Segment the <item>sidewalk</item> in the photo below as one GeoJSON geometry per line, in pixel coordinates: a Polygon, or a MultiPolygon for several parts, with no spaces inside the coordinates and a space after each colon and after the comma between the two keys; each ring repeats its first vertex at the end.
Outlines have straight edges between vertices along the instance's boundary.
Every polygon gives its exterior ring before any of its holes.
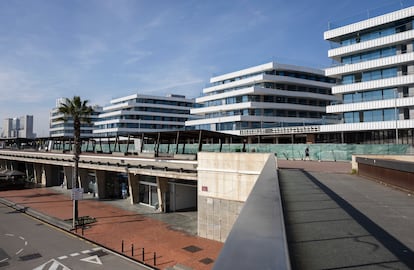
{"type": "MultiPolygon", "coordinates": [[[[164,218],[151,210],[141,214],[136,211],[123,209],[126,202],[117,202],[110,203],[93,199],[86,199],[79,202],[79,216],[92,216],[98,221],[83,231],[85,238],[121,253],[121,243],[124,239],[124,254],[131,256],[131,248],[134,244],[134,258],[142,262],[142,248],[145,248],[145,264],[153,265],[154,252],[156,252],[156,268],[163,269],[179,264],[187,266],[193,269],[211,269],[222,247],[222,243],[198,237],[190,233],[185,232],[165,222],[158,220],[164,218]],[[147,216],[157,217],[159,219],[147,217],[147,216]],[[119,206],[111,205],[115,203],[119,206]]],[[[13,190],[0,192],[0,197],[7,200],[52,217],[63,220],[72,218],[72,202],[65,189],[59,192],[59,188],[41,188],[21,190],[13,190]]],[[[191,222],[191,215],[187,219],[191,222]]],[[[131,206],[133,210],[139,209],[131,206]]],[[[80,229],[77,234],[82,234],[80,229]]]]}

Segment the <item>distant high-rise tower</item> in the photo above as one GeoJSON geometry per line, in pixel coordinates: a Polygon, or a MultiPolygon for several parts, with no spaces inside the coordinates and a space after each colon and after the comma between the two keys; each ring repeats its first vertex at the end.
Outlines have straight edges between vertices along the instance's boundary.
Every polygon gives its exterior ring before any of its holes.
{"type": "Polygon", "coordinates": [[[4,119],[3,136],[5,138],[33,138],[36,136],[33,132],[33,115],[26,115],[21,117],[15,118],[8,118],[4,119]]]}

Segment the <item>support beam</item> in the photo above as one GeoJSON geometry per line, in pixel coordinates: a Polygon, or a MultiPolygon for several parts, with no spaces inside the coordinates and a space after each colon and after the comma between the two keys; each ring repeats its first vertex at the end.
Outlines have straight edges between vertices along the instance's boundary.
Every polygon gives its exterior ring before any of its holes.
{"type": "Polygon", "coordinates": [[[89,180],[88,173],[89,175],[89,170],[85,169],[79,169],[79,177],[80,187],[84,189],[84,192],[87,192],[89,188],[89,180]]]}
{"type": "Polygon", "coordinates": [[[202,130],[199,131],[198,146],[198,152],[201,152],[202,150],[202,130]]]}
{"type": "Polygon", "coordinates": [[[178,150],[179,146],[179,141],[180,131],[177,131],[176,140],[176,149],[175,154],[178,154],[179,148],[178,150]]]}
{"type": "Polygon", "coordinates": [[[106,179],[105,181],[106,172],[101,170],[95,170],[96,182],[97,186],[97,190],[98,194],[97,194],[99,199],[102,199],[106,198],[106,187],[105,189],[106,179]]]}
{"type": "Polygon", "coordinates": [[[157,192],[159,205],[159,209],[157,209],[161,212],[166,212],[166,208],[165,204],[166,204],[165,200],[166,198],[166,194],[168,191],[168,178],[156,177],[157,187],[157,192]]]}
{"type": "Polygon", "coordinates": [[[64,175],[64,180],[63,185],[68,189],[72,189],[72,183],[73,171],[73,167],[71,166],[65,166],[63,167],[64,175]]]}
{"type": "Polygon", "coordinates": [[[130,197],[130,204],[139,203],[139,175],[135,175],[132,173],[128,173],[128,185],[130,197]]]}

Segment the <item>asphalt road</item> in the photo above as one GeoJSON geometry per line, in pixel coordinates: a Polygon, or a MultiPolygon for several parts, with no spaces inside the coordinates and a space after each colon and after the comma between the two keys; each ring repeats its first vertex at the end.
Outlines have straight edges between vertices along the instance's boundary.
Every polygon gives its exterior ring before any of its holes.
{"type": "Polygon", "coordinates": [[[0,203],[0,270],[11,269],[20,269],[47,270],[57,269],[61,270],[80,269],[150,269],[142,266],[84,240],[33,218],[4,205],[0,203]]]}

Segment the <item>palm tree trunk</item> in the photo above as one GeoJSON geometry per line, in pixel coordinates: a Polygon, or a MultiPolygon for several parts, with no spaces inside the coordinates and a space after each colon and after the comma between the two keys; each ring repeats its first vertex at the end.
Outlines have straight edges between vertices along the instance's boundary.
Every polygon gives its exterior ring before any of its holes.
{"type": "MultiPolygon", "coordinates": [[[[74,188],[79,188],[79,158],[81,150],[80,143],[80,123],[78,119],[74,119],[74,183],[75,181],[73,189],[74,188]]],[[[79,217],[78,200],[74,200],[73,205],[73,227],[75,228],[78,222],[79,217]]]]}

